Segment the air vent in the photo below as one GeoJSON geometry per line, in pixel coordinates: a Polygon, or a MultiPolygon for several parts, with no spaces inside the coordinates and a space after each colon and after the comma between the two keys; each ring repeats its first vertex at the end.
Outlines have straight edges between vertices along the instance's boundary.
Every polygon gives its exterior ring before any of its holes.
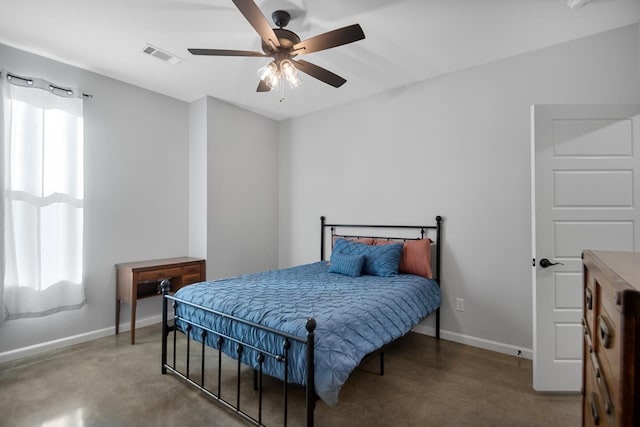
{"type": "Polygon", "coordinates": [[[178,57],[164,50],[158,48],[149,44],[147,44],[142,50],[143,53],[150,55],[170,64],[178,64],[184,61],[184,59],[178,57]]]}

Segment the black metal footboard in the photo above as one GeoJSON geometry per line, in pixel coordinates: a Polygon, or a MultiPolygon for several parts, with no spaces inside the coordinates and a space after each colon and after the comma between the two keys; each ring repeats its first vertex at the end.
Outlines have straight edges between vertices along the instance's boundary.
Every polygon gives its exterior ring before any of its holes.
{"type": "Polygon", "coordinates": [[[314,411],[316,398],[314,380],[314,340],[316,321],[312,318],[308,319],[305,326],[307,331],[306,339],[270,328],[174,297],[168,294],[170,284],[169,280],[162,280],[161,287],[163,296],[162,325],[162,375],[169,371],[236,413],[254,425],[263,426],[263,365],[268,357],[283,365],[283,379],[284,425],[287,426],[288,400],[288,391],[289,351],[292,341],[296,341],[304,345],[306,361],[305,383],[306,403],[306,425],[310,427],[314,426],[314,411]],[[266,332],[282,340],[282,352],[278,354],[252,344],[178,316],[175,303],[184,304],[212,315],[221,317],[240,324],[266,332]],[[254,386],[258,394],[258,418],[253,416],[241,409],[240,384],[241,354],[246,350],[257,352],[256,361],[259,368],[255,369],[254,386]],[[223,399],[221,378],[223,343],[234,343],[237,354],[237,373],[236,398],[235,402],[223,399]],[[216,390],[205,387],[205,338],[209,335],[216,338],[218,357],[218,378],[216,390]],[[201,330],[201,352],[200,383],[193,380],[190,374],[190,346],[193,329],[201,330]],[[180,330],[187,336],[186,367],[184,373],[176,368],[176,338],[178,330],[177,323],[179,319],[186,324],[185,330],[180,330]],[[167,341],[171,331],[173,331],[173,348],[172,363],[168,364],[168,348],[167,341]],[[167,309],[169,300],[171,300],[174,311],[173,325],[169,325],[167,309]]]}

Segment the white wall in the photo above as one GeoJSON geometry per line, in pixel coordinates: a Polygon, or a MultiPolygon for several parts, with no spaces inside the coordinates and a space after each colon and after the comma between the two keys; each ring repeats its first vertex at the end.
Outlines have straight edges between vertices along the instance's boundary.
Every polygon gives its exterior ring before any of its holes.
{"type": "Polygon", "coordinates": [[[640,103],[640,68],[638,26],[634,25],[418,83],[333,109],[280,123],[280,267],[318,260],[318,216],[326,215],[329,221],[371,223],[422,223],[444,215],[442,329],[458,340],[506,349],[532,349],[530,170],[530,136],[529,109],[532,104],[574,103],[640,103]],[[465,312],[454,311],[455,298],[465,298],[465,312]]]}
{"type": "Polygon", "coordinates": [[[207,186],[207,278],[212,279],[278,268],[278,122],[207,96],[207,186]]]}
{"type": "Polygon", "coordinates": [[[210,97],[204,97],[190,104],[190,238],[190,255],[207,258],[207,278],[212,279],[277,268],[278,264],[278,138],[278,122],[210,97]]]}
{"type": "MultiPolygon", "coordinates": [[[[44,318],[15,320],[0,323],[0,354],[16,349],[83,334],[106,334],[114,332],[115,316],[115,263],[186,255],[188,248],[188,165],[189,105],[183,102],[67,65],[5,46],[0,44],[0,67],[20,75],[46,78],[59,84],[79,87],[94,96],[84,102],[85,132],[85,277],[87,305],[80,310],[58,313],[44,318]]],[[[149,298],[139,302],[137,314],[138,319],[159,314],[160,298],[149,298]]],[[[121,323],[129,322],[129,306],[122,305],[121,323]]]]}
{"type": "MultiPolygon", "coordinates": [[[[207,258],[207,277],[214,278],[275,268],[278,264],[278,122],[208,97],[189,104],[51,60],[0,45],[0,66],[19,75],[43,77],[63,85],[76,86],[94,95],[85,105],[85,279],[88,304],[80,310],[60,313],[39,319],[24,319],[0,323],[0,361],[114,333],[115,301],[115,263],[187,255],[207,258]]],[[[150,298],[138,301],[137,312],[138,325],[159,320],[161,298],[150,298]]],[[[122,305],[121,328],[128,329],[130,306],[122,305]]]]}
{"type": "Polygon", "coordinates": [[[207,98],[202,98],[189,104],[190,131],[189,138],[189,256],[207,259],[207,257],[207,174],[207,137],[208,133],[207,120],[207,98]]]}

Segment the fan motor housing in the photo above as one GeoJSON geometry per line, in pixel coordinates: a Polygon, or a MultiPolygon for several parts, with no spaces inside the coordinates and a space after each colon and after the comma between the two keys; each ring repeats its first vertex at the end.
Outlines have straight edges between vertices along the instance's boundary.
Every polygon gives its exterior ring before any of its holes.
{"type": "Polygon", "coordinates": [[[286,27],[290,21],[291,17],[291,16],[287,11],[283,10],[277,10],[272,13],[272,19],[276,26],[280,28],[286,27]]]}
{"type": "MultiPolygon", "coordinates": [[[[278,38],[280,44],[280,48],[286,51],[290,51],[294,45],[300,42],[300,37],[293,32],[282,28],[274,28],[273,30],[278,38]]],[[[276,50],[271,46],[263,41],[262,42],[262,48],[263,52],[269,55],[273,54],[276,50]]]]}

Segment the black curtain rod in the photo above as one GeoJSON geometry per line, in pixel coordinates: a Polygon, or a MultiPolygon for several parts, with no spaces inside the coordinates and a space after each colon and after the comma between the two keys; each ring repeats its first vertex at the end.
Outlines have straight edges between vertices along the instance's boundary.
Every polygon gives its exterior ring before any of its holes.
{"type": "MultiPolygon", "coordinates": [[[[64,92],[68,96],[72,96],[74,93],[72,89],[63,87],[46,81],[42,79],[38,79],[28,78],[20,76],[10,73],[6,73],[8,80],[17,79],[26,83],[26,87],[36,87],[45,90],[45,88],[40,86],[36,85],[37,81],[45,84],[49,89],[52,93],[56,93],[54,91],[64,92]]],[[[93,94],[88,94],[83,92],[82,95],[85,98],[93,98],[93,94]]]]}
{"type": "Polygon", "coordinates": [[[330,224],[326,223],[328,224],[324,224],[324,227],[329,227],[352,228],[386,228],[409,229],[418,229],[422,228],[429,229],[435,229],[438,227],[435,225],[373,225],[351,224],[330,224]]]}

